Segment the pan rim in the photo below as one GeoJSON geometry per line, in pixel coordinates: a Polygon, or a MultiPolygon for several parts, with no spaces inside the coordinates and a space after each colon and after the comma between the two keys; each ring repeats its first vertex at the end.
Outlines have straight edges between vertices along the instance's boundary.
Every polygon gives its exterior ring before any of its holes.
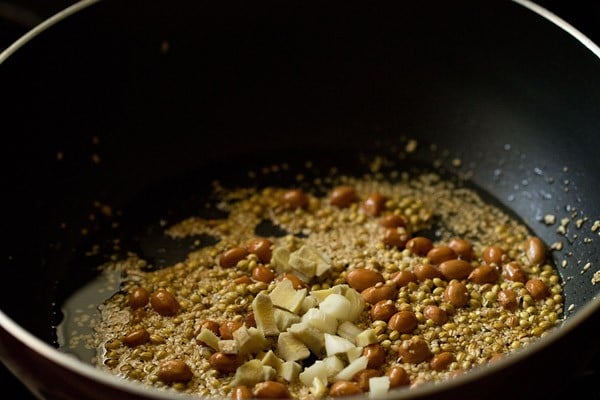
{"type": "MultiPolygon", "coordinates": [[[[22,35],[0,53],[0,65],[4,63],[9,57],[37,36],[55,24],[103,0],[79,0],[70,6],[60,11],[46,19],[22,35]]],[[[513,2],[537,14],[566,32],[578,41],[600,59],[600,47],[582,32],[565,20],[531,0],[510,0],[513,2]]]]}
{"type": "Polygon", "coordinates": [[[549,10],[530,0],[511,0],[514,2],[541,16],[565,31],[576,39],[596,56],[600,59],[600,47],[593,41],[583,33],[565,20],[560,17],[549,10]]]}
{"type": "Polygon", "coordinates": [[[62,21],[68,17],[81,11],[92,5],[101,1],[102,0],[79,0],[79,1],[49,17],[19,37],[10,45],[0,53],[0,66],[4,62],[17,51],[29,42],[52,26],[62,21]]]}
{"type": "MultiPolygon", "coordinates": [[[[87,378],[120,390],[125,390],[130,393],[142,395],[149,399],[164,399],[168,398],[181,399],[199,398],[193,395],[179,394],[175,392],[164,392],[143,384],[121,378],[101,370],[51,346],[24,329],[0,309],[0,327],[17,340],[37,354],[58,365],[74,373],[83,375],[87,378]]],[[[463,386],[511,366],[551,345],[574,330],[579,325],[596,313],[600,313],[600,298],[596,297],[591,300],[577,312],[566,318],[562,325],[552,330],[548,335],[505,357],[489,365],[477,367],[467,373],[458,376],[450,380],[435,384],[431,383],[416,387],[397,390],[392,398],[399,400],[436,394],[459,386],[463,386]]]]}

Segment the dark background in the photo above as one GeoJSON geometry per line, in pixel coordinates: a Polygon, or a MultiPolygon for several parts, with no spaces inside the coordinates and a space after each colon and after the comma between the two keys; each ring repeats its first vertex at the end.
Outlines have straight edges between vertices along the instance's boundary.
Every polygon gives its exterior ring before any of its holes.
{"type": "MultiPolygon", "coordinates": [[[[0,51],[7,47],[16,39],[49,16],[75,2],[74,1],[56,0],[0,0],[0,51]]],[[[568,22],[594,42],[600,45],[600,0],[538,0],[536,3],[544,7],[568,22]]],[[[586,369],[571,382],[564,382],[565,391],[556,394],[555,400],[572,397],[573,389],[577,388],[587,394],[587,399],[600,400],[600,392],[596,383],[600,380],[600,359],[596,358],[586,369]]],[[[34,397],[0,364],[0,387],[3,393],[12,394],[10,398],[28,400],[34,397]]]]}

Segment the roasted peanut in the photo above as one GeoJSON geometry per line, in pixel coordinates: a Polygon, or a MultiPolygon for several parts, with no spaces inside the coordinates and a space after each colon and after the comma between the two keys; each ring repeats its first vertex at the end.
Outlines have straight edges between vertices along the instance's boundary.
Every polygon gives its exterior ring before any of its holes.
{"type": "Polygon", "coordinates": [[[478,284],[494,283],[498,280],[499,276],[499,272],[493,265],[483,264],[472,270],[468,277],[468,280],[478,284]]]}
{"type": "Polygon", "coordinates": [[[130,347],[135,347],[148,342],[150,340],[150,336],[148,332],[144,328],[140,328],[129,333],[122,338],[123,343],[130,347]]]}
{"type": "Polygon", "coordinates": [[[503,260],[504,252],[502,248],[498,246],[490,245],[485,248],[482,255],[484,261],[488,264],[492,264],[501,265],[503,260]]]}
{"type": "Polygon", "coordinates": [[[417,277],[414,272],[407,270],[402,270],[396,272],[391,275],[391,280],[395,283],[398,288],[403,287],[407,285],[411,282],[416,282],[418,281],[417,277]]]}
{"type": "Polygon", "coordinates": [[[430,361],[430,366],[432,370],[439,371],[445,370],[451,363],[455,361],[455,357],[453,353],[449,352],[442,352],[433,356],[433,357],[430,361]]]}
{"type": "Polygon", "coordinates": [[[509,289],[505,289],[498,292],[497,297],[498,302],[502,305],[502,307],[508,310],[515,311],[518,306],[518,301],[517,294],[513,290],[509,289]]]}
{"type": "Polygon", "coordinates": [[[269,240],[265,238],[257,238],[250,241],[247,245],[247,251],[252,254],[255,254],[258,258],[260,262],[265,263],[269,263],[271,259],[272,253],[271,246],[272,248],[273,243],[269,240]]]}
{"type": "Polygon", "coordinates": [[[226,321],[222,323],[221,323],[219,327],[219,334],[221,338],[221,339],[228,340],[233,339],[233,333],[243,325],[242,322],[234,321],[226,321]]]}
{"type": "Polygon", "coordinates": [[[380,371],[376,369],[366,369],[361,371],[354,375],[352,379],[357,383],[363,392],[369,392],[369,379],[373,377],[378,377],[382,375],[380,371]]]}
{"type": "Polygon", "coordinates": [[[298,189],[294,189],[285,192],[282,196],[281,203],[285,209],[305,209],[308,207],[309,201],[308,197],[302,190],[298,189]]]}
{"type": "Polygon", "coordinates": [[[132,313],[131,321],[134,323],[138,323],[142,321],[146,315],[146,311],[145,308],[137,308],[133,310],[132,311],[131,315],[132,313]]]}
{"type": "Polygon", "coordinates": [[[266,398],[275,399],[286,399],[291,397],[288,387],[282,383],[275,381],[263,381],[265,382],[260,382],[255,385],[253,391],[255,398],[260,399],[266,398]]]}
{"type": "Polygon", "coordinates": [[[380,225],[385,228],[393,228],[406,227],[406,221],[402,216],[395,214],[387,214],[380,219],[379,222],[380,225]]]}
{"type": "Polygon", "coordinates": [[[236,386],[232,392],[232,396],[231,396],[234,400],[238,400],[251,399],[253,396],[252,392],[247,386],[243,385],[238,385],[240,386],[236,386]]]}
{"type": "Polygon", "coordinates": [[[366,289],[361,292],[362,297],[367,303],[371,304],[375,304],[382,300],[388,300],[393,299],[398,295],[398,290],[393,282],[392,284],[386,284],[373,286],[366,289]]]}
{"type": "Polygon", "coordinates": [[[438,269],[443,274],[445,278],[449,280],[454,279],[462,279],[467,278],[473,269],[469,262],[461,259],[454,259],[445,261],[439,264],[438,269]]]}
{"type": "Polygon", "coordinates": [[[413,311],[399,311],[390,318],[388,322],[388,326],[389,328],[397,331],[402,334],[405,333],[410,333],[418,326],[418,321],[413,311]]]}
{"type": "Polygon", "coordinates": [[[448,321],[448,317],[446,311],[439,307],[434,305],[427,305],[423,310],[423,315],[427,318],[431,320],[437,325],[442,325],[448,321]]]}
{"type": "Polygon", "coordinates": [[[160,364],[157,375],[159,380],[167,384],[178,382],[187,382],[193,378],[193,373],[191,369],[184,361],[177,359],[173,359],[171,360],[165,361],[160,364]]]}
{"type": "Polygon", "coordinates": [[[406,243],[409,239],[409,235],[405,232],[400,232],[395,228],[387,228],[384,229],[382,241],[386,246],[393,247],[397,248],[401,250],[405,248],[406,243]]]}
{"type": "Polygon", "coordinates": [[[422,282],[428,279],[440,278],[444,278],[443,274],[435,267],[430,264],[418,264],[413,269],[414,273],[418,280],[418,281],[422,282]]]}
{"type": "Polygon", "coordinates": [[[286,279],[290,281],[291,281],[292,285],[293,285],[294,289],[298,290],[307,287],[307,284],[301,280],[298,276],[292,273],[285,273],[280,277],[280,281],[286,279]]]}
{"type": "Polygon", "coordinates": [[[233,280],[234,284],[250,284],[253,282],[251,278],[247,275],[243,275],[233,280]]]}
{"type": "Polygon", "coordinates": [[[248,254],[247,248],[242,247],[234,247],[229,249],[222,254],[219,260],[219,263],[222,268],[232,268],[236,266],[238,262],[245,258],[248,254]]]}
{"type": "Polygon", "coordinates": [[[525,286],[528,291],[532,297],[536,300],[540,300],[545,298],[549,296],[550,292],[547,286],[542,280],[535,278],[536,279],[531,279],[526,282],[525,286]]]}
{"type": "Polygon", "coordinates": [[[388,370],[387,375],[389,378],[390,384],[390,388],[392,388],[409,385],[410,383],[410,379],[406,371],[403,367],[397,365],[392,367],[388,370]]]}
{"type": "Polygon", "coordinates": [[[387,322],[394,314],[398,312],[398,311],[393,301],[389,300],[382,300],[373,305],[370,311],[370,316],[373,321],[380,320],[387,322]]]}
{"type": "Polygon", "coordinates": [[[249,328],[251,327],[255,327],[257,326],[256,323],[254,312],[250,312],[245,316],[244,321],[244,325],[249,328]]]}
{"type": "Polygon", "coordinates": [[[338,186],[332,190],[330,197],[330,204],[337,207],[341,208],[345,208],[357,200],[357,194],[354,188],[349,186],[338,186]]]}
{"type": "Polygon", "coordinates": [[[346,281],[349,286],[360,292],[370,287],[374,286],[379,282],[383,283],[385,280],[382,274],[377,271],[364,268],[360,268],[349,271],[346,276],[346,281]]]}
{"type": "Polygon", "coordinates": [[[370,194],[363,203],[362,208],[365,213],[370,216],[379,216],[385,208],[385,204],[387,200],[386,197],[379,193],[375,192],[370,194]]]}
{"type": "Polygon", "coordinates": [[[368,360],[367,368],[378,368],[385,363],[386,359],[386,352],[384,348],[379,344],[376,343],[365,346],[363,350],[363,354],[368,360]]]}
{"type": "Polygon", "coordinates": [[[144,307],[148,302],[150,297],[150,294],[148,290],[142,287],[135,287],[129,295],[128,302],[131,308],[135,309],[144,307]]]}
{"type": "Polygon", "coordinates": [[[450,247],[461,259],[469,261],[473,258],[473,253],[472,244],[468,241],[463,239],[457,238],[452,238],[448,243],[448,247],[450,247]]]}
{"type": "Polygon", "coordinates": [[[449,283],[444,292],[444,299],[451,304],[456,307],[460,307],[465,306],[468,302],[470,298],[469,292],[466,287],[463,283],[459,281],[454,280],[449,283]]]}
{"type": "Polygon", "coordinates": [[[427,257],[432,265],[437,265],[445,261],[457,258],[457,254],[448,246],[443,245],[439,245],[434,247],[427,252],[427,257]]]}
{"type": "Polygon", "coordinates": [[[179,311],[180,307],[179,303],[175,297],[171,293],[164,289],[160,289],[150,295],[150,303],[153,309],[159,314],[163,316],[173,316],[179,311]]]}
{"type": "Polygon", "coordinates": [[[433,248],[433,243],[431,239],[422,236],[418,236],[412,238],[407,242],[405,247],[413,253],[420,256],[426,256],[429,251],[433,248]]]}
{"type": "Polygon", "coordinates": [[[272,282],[275,278],[275,274],[272,270],[265,266],[261,264],[260,264],[253,268],[252,271],[252,278],[256,281],[267,283],[268,283],[272,282]]]}
{"type": "Polygon", "coordinates": [[[429,360],[433,356],[426,341],[423,339],[416,336],[412,338],[402,342],[398,349],[399,356],[400,356],[402,361],[408,363],[417,364],[429,360]]]}
{"type": "Polygon", "coordinates": [[[526,254],[528,259],[531,264],[541,264],[545,261],[546,257],[546,248],[544,244],[540,238],[536,237],[531,237],[526,240],[525,244],[525,248],[526,254]]]}
{"type": "Polygon", "coordinates": [[[519,263],[515,261],[503,265],[503,274],[506,279],[511,281],[525,283],[527,280],[527,275],[525,271],[524,272],[519,263]]]}
{"type": "Polygon", "coordinates": [[[200,326],[200,329],[205,328],[210,330],[217,335],[219,335],[220,324],[218,322],[211,320],[204,320],[200,326]]]}
{"type": "MultiPolygon", "coordinates": [[[[211,331],[216,335],[220,335],[219,330],[220,326],[218,322],[211,320],[205,320],[195,332],[195,336],[198,336],[201,332],[203,328],[209,329],[211,331]]],[[[196,343],[200,345],[206,345],[203,341],[196,339],[196,343]]]]}
{"type": "Polygon", "coordinates": [[[221,373],[230,373],[235,372],[239,365],[241,364],[238,355],[234,354],[225,354],[221,352],[216,352],[211,355],[209,359],[209,363],[213,369],[221,373]]]}
{"type": "Polygon", "coordinates": [[[360,386],[355,382],[344,380],[340,380],[335,382],[330,386],[329,395],[333,397],[338,397],[355,395],[363,393],[360,386]]]}

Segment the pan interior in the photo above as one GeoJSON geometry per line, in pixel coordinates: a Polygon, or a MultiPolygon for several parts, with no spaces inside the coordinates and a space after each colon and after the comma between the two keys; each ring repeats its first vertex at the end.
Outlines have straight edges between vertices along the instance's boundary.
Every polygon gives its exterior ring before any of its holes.
{"type": "MultiPolygon", "coordinates": [[[[300,188],[318,197],[326,197],[335,179],[341,176],[366,177],[393,181],[433,173],[459,187],[474,191],[487,203],[492,204],[521,224],[527,225],[511,208],[472,181],[470,171],[460,169],[461,160],[433,144],[421,143],[404,137],[394,145],[382,145],[377,152],[364,150],[351,156],[342,157],[329,151],[312,149],[311,158],[296,153],[265,160],[264,155],[246,157],[179,175],[149,186],[118,208],[105,203],[95,205],[99,223],[78,249],[64,277],[56,282],[54,296],[55,334],[53,343],[60,350],[74,355],[84,362],[91,362],[97,356],[96,349],[89,345],[89,335],[93,334],[93,321],[99,319],[98,306],[115,294],[121,293],[121,272],[100,273],[100,267],[109,262],[124,258],[129,254],[135,254],[148,263],[144,270],[151,271],[171,266],[186,259],[188,253],[216,243],[220,238],[207,235],[195,235],[182,238],[171,238],[163,232],[170,226],[192,216],[208,220],[224,218],[228,215],[218,207],[221,200],[211,192],[217,182],[227,188],[263,188],[267,187],[300,188]]],[[[281,237],[289,233],[266,219],[255,228],[256,236],[281,237]]],[[[441,232],[449,232],[443,221],[437,220],[427,229],[413,232],[413,236],[424,236],[436,241],[441,240],[441,232]]]]}
{"type": "MultiPolygon", "coordinates": [[[[42,278],[27,286],[46,300],[46,282],[51,281],[52,308],[41,310],[34,298],[25,299],[18,321],[58,348],[70,329],[80,329],[71,318],[98,288],[86,286],[97,277],[97,266],[106,261],[106,255],[134,249],[159,264],[171,262],[164,254],[179,256],[192,244],[166,242],[158,233],[162,221],[172,221],[189,213],[213,212],[203,206],[206,188],[216,175],[232,182],[248,183],[247,176],[238,172],[286,162],[303,166],[306,158],[327,171],[332,162],[349,172],[362,173],[364,148],[376,147],[374,153],[389,153],[399,170],[434,169],[474,189],[512,214],[518,216],[549,245],[561,241],[563,250],[552,253],[565,284],[567,316],[598,297],[600,286],[591,282],[599,261],[596,222],[600,213],[595,179],[600,163],[593,150],[597,148],[598,62],[551,27],[543,26],[533,33],[522,27],[532,26],[532,16],[507,4],[495,9],[467,2],[463,6],[449,5],[430,19],[430,10],[400,13],[351,13],[342,17],[334,4],[315,22],[309,7],[296,14],[282,8],[287,23],[271,20],[267,12],[248,18],[241,11],[233,23],[223,24],[221,6],[198,11],[203,25],[181,11],[166,18],[159,5],[141,11],[127,9],[120,20],[107,19],[113,14],[108,6],[64,24],[4,65],[11,79],[1,85],[14,103],[7,104],[6,121],[15,137],[2,161],[15,195],[8,200],[6,223],[15,234],[5,244],[11,281],[28,281],[32,264],[42,278]],[[419,141],[418,152],[399,158],[411,136],[419,141]],[[512,22],[508,33],[493,23],[505,14],[512,22]],[[39,226],[40,243],[21,240],[31,236],[31,226],[39,226]],[[238,158],[241,153],[261,154],[258,159],[238,158]],[[557,217],[554,225],[544,222],[547,214],[557,217]],[[474,8],[479,16],[461,22],[474,8]],[[171,17],[185,22],[175,27],[168,22],[171,17]],[[139,19],[147,23],[132,27],[130,21],[139,19]],[[112,23],[97,23],[98,15],[112,23]],[[207,28],[200,35],[196,26],[207,28]],[[26,61],[35,52],[35,62],[26,61]]],[[[18,316],[14,290],[2,292],[2,306],[18,316]]],[[[294,183],[290,175],[269,174],[269,179],[285,184],[294,183]]],[[[79,357],[90,358],[88,348],[79,357]]]]}

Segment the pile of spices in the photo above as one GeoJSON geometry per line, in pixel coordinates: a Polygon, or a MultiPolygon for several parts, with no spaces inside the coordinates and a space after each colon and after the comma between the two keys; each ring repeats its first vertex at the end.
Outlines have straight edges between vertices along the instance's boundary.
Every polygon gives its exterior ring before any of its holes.
{"type": "Polygon", "coordinates": [[[445,380],[504,356],[540,338],[559,323],[563,309],[562,285],[544,243],[512,216],[483,200],[476,192],[429,172],[412,177],[400,173],[393,178],[340,176],[313,184],[318,190],[297,187],[227,188],[215,183],[215,194],[224,219],[206,219],[192,216],[165,228],[164,235],[177,239],[206,235],[219,239],[215,243],[191,250],[184,261],[156,270],[135,254],[103,266],[104,270],[122,272],[122,290],[100,306],[101,317],[94,329],[97,366],[114,374],[159,388],[208,397],[315,399],[365,393],[376,395],[445,380]],[[257,226],[266,221],[275,228],[273,235],[257,235],[257,226]]]}

